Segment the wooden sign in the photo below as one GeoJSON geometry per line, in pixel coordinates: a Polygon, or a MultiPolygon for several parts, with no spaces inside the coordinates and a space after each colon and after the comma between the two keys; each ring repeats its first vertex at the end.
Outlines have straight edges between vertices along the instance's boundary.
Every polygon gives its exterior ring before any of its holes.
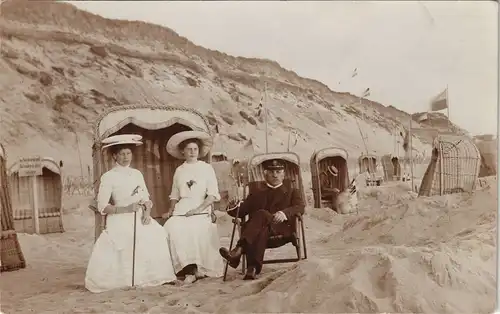
{"type": "Polygon", "coordinates": [[[34,176],[38,176],[42,175],[42,158],[39,156],[30,156],[32,157],[28,157],[20,158],[19,163],[19,169],[18,173],[19,177],[34,176]]]}

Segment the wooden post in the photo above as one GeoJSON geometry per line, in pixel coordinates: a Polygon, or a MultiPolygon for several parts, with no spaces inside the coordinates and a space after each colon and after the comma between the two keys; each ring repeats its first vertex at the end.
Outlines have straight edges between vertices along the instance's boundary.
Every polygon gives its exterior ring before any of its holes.
{"type": "Polygon", "coordinates": [[[33,175],[34,176],[31,176],[33,192],[33,215],[35,234],[40,234],[39,216],[38,199],[38,191],[37,176],[33,175]]]}
{"type": "Polygon", "coordinates": [[[267,82],[265,83],[264,92],[264,101],[263,106],[265,122],[265,137],[266,153],[270,152],[269,151],[268,146],[268,121],[267,102],[267,82]]]}
{"type": "MultiPolygon", "coordinates": [[[[355,120],[360,134],[363,141],[363,146],[364,144],[365,151],[367,155],[369,154],[366,139],[362,132],[360,125],[356,117],[355,116],[355,120]]],[[[362,97],[360,97],[359,99],[360,109],[362,106],[362,97]]],[[[364,116],[362,112],[362,120],[364,120],[364,116]]],[[[370,165],[369,163],[369,167],[370,169],[370,165]]]]}
{"type": "Polygon", "coordinates": [[[94,143],[93,150],[93,162],[94,162],[93,166],[94,178],[97,178],[93,183],[94,195],[93,204],[95,204],[95,237],[94,242],[96,242],[101,233],[105,230],[106,224],[106,215],[100,213],[97,209],[98,205],[97,204],[97,197],[99,189],[101,173],[103,169],[105,169],[104,162],[105,162],[104,158],[103,153],[100,149],[100,146],[96,146],[94,143]]]}
{"type": "Polygon", "coordinates": [[[290,145],[291,135],[291,131],[289,131],[288,137],[287,148],[287,152],[291,151],[290,150],[290,145]]]}
{"type": "Polygon", "coordinates": [[[32,156],[30,157],[19,157],[19,168],[17,172],[19,178],[23,177],[29,180],[31,180],[33,201],[32,216],[35,234],[40,234],[39,215],[38,192],[38,187],[37,176],[43,176],[43,159],[39,156],[32,156]]]}
{"type": "Polygon", "coordinates": [[[355,119],[360,135],[362,139],[366,154],[368,155],[368,149],[366,143],[366,139],[363,134],[359,123],[357,118],[355,116],[355,119]]]}
{"type": "MultiPolygon", "coordinates": [[[[443,163],[442,146],[440,142],[437,142],[438,146],[439,150],[438,149],[440,168],[439,166],[440,175],[440,179],[439,177],[440,183],[440,188],[439,186],[440,192],[439,190],[440,195],[443,195],[444,193],[444,182],[443,163]]],[[[431,188],[432,190],[432,185],[431,188]]]]}
{"type": "Polygon", "coordinates": [[[81,172],[81,178],[83,179],[84,174],[82,161],[81,156],[80,148],[79,145],[79,141],[78,134],[73,129],[73,133],[75,134],[77,149],[79,160],[81,172]]]}

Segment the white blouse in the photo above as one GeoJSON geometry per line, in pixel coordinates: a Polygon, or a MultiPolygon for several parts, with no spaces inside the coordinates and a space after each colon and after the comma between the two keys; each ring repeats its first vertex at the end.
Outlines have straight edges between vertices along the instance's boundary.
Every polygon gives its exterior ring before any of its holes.
{"type": "Polygon", "coordinates": [[[116,206],[120,207],[129,205],[136,202],[149,200],[150,195],[146,186],[143,174],[138,170],[127,166],[127,167],[116,165],[116,166],[102,175],[99,188],[97,199],[98,210],[103,214],[104,208],[111,203],[116,206]]]}
{"type": "Polygon", "coordinates": [[[197,200],[204,200],[206,196],[213,196],[216,202],[220,201],[220,197],[217,178],[214,168],[209,164],[203,161],[198,161],[194,163],[189,163],[185,162],[177,168],[174,174],[172,189],[170,196],[170,200],[179,200],[185,198],[191,198],[197,200]]]}

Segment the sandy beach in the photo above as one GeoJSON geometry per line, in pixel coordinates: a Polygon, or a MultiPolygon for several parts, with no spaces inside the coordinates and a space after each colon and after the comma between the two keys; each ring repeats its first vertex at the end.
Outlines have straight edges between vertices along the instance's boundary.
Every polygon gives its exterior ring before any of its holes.
{"type": "MultiPolygon", "coordinates": [[[[383,187],[363,189],[359,214],[338,215],[327,209],[307,208],[305,219],[309,259],[296,263],[266,266],[260,278],[252,282],[244,282],[235,270],[230,269],[227,282],[223,283],[221,279],[204,279],[189,285],[166,286],[95,294],[86,291],[83,285],[86,265],[93,245],[93,213],[85,207],[90,197],[73,197],[65,201],[65,233],[45,235],[18,234],[28,265],[26,269],[2,274],[2,311],[7,314],[14,313],[321,313],[361,312],[490,313],[494,309],[495,280],[495,250],[496,178],[489,177],[481,189],[472,194],[458,194],[418,199],[405,183],[393,183],[383,187]]],[[[219,213],[218,225],[222,243],[228,245],[232,222],[223,213],[219,213]]],[[[291,246],[269,251],[268,256],[294,254],[291,246]]]]}

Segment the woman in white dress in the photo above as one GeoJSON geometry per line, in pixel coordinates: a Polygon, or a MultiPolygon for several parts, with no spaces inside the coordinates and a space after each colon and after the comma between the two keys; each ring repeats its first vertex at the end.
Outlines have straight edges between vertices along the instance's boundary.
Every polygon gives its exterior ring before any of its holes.
{"type": "Polygon", "coordinates": [[[132,151],[135,146],[142,144],[140,135],[118,135],[104,140],[105,145],[103,149],[109,147],[116,163],[114,167],[102,175],[97,198],[97,208],[106,218],[106,227],[95,243],[88,265],[85,278],[85,286],[89,291],[96,293],[133,286],[143,287],[160,285],[176,280],[164,231],[161,225],[151,218],[150,213],[153,205],[149,198],[149,193],[142,174],[139,170],[129,167],[132,160],[132,151]]]}
{"type": "Polygon", "coordinates": [[[188,131],[175,134],[167,143],[167,151],[174,157],[186,160],[183,164],[177,168],[174,174],[172,190],[170,196],[171,202],[169,211],[162,217],[167,218],[164,228],[167,233],[167,237],[175,272],[180,277],[185,277],[184,281],[188,284],[204,277],[222,277],[223,262],[218,252],[220,242],[216,223],[212,220],[213,210],[213,203],[220,200],[217,178],[213,166],[197,159],[206,155],[209,151],[213,142],[209,134],[197,131],[188,131]]]}

